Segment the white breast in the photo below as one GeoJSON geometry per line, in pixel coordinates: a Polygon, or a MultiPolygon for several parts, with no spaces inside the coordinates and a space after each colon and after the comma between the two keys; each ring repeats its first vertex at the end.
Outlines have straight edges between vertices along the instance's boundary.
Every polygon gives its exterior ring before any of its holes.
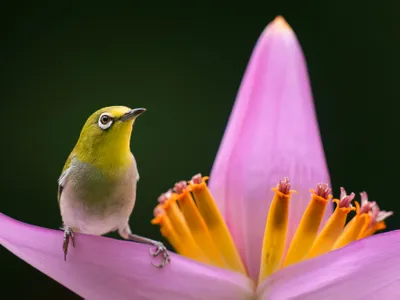
{"type": "Polygon", "coordinates": [[[116,179],[112,182],[106,180],[102,174],[91,166],[80,162],[75,159],[69,169],[67,176],[63,177],[64,184],[62,193],[60,197],[60,209],[64,225],[72,227],[75,232],[79,232],[97,235],[102,235],[114,230],[125,225],[128,221],[131,213],[134,207],[136,195],[136,184],[138,177],[137,169],[135,159],[133,162],[132,167],[118,175],[116,179]]]}

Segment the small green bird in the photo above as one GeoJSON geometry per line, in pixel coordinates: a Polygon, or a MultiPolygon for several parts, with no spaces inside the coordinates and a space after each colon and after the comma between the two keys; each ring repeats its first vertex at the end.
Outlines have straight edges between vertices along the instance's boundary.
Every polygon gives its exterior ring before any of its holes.
{"type": "Polygon", "coordinates": [[[113,106],[100,109],[91,115],[84,125],[77,143],[68,158],[58,181],[58,199],[63,222],[64,238],[63,247],[64,259],[66,259],[70,238],[75,248],[74,232],[96,235],[101,235],[117,230],[121,237],[125,239],[156,246],[154,251],[150,250],[151,255],[155,257],[162,254],[161,264],[153,266],[161,268],[170,261],[169,254],[163,243],[132,234],[129,224],[129,219],[135,204],[136,194],[136,187],[139,176],[135,159],[130,150],[130,141],[133,125],[137,117],[146,111],[144,108],[131,109],[123,106],[113,106]]]}

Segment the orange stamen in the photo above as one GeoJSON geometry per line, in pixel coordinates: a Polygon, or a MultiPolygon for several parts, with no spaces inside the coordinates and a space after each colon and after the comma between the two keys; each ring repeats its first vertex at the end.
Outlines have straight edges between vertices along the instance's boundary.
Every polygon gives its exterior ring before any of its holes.
{"type": "Polygon", "coordinates": [[[283,265],[285,267],[301,261],[305,259],[313,244],[317,234],[320,224],[321,223],[329,196],[326,198],[319,196],[313,191],[313,193],[309,204],[305,211],[295,234],[288,251],[285,261],[283,265]]]}
{"type": "Polygon", "coordinates": [[[337,249],[343,247],[352,242],[356,240],[360,234],[368,225],[370,221],[370,216],[366,213],[361,213],[360,215],[360,206],[358,202],[357,201],[355,202],[357,214],[356,215],[353,219],[346,227],[348,226],[339,237],[335,243],[333,247],[333,249],[337,249]]]}
{"type": "Polygon", "coordinates": [[[206,263],[210,263],[210,261],[195,241],[190,231],[183,215],[179,209],[176,202],[177,198],[177,194],[172,194],[169,200],[164,203],[163,207],[176,233],[181,244],[185,246],[188,254],[187,256],[193,259],[206,263]]]}
{"type": "Polygon", "coordinates": [[[201,183],[196,183],[190,182],[190,187],[197,204],[200,213],[206,223],[212,238],[219,251],[223,256],[230,269],[246,274],[247,274],[246,270],[242,262],[239,254],[228,229],[204,180],[208,177],[203,177],[201,183]]]}
{"type": "Polygon", "coordinates": [[[169,219],[164,213],[163,215],[159,215],[154,218],[150,223],[160,225],[160,229],[161,233],[168,241],[174,248],[177,252],[183,255],[186,255],[185,249],[186,249],[183,244],[182,244],[169,219]]]}
{"type": "Polygon", "coordinates": [[[378,231],[386,229],[386,225],[384,221],[380,221],[380,222],[375,223],[367,228],[363,231],[360,234],[357,239],[360,239],[368,237],[372,235],[378,231]]]}
{"type": "Polygon", "coordinates": [[[333,202],[334,201],[337,205],[335,210],[328,220],[324,227],[320,233],[317,237],[308,255],[307,254],[307,258],[312,258],[323,254],[332,250],[332,248],[338,238],[341,234],[345,225],[348,213],[355,209],[352,207],[339,207],[339,200],[334,198],[333,202]]]}
{"type": "Polygon", "coordinates": [[[179,205],[187,224],[194,239],[197,244],[209,258],[213,265],[221,267],[226,267],[221,255],[218,250],[213,241],[209,231],[205,222],[197,208],[191,195],[187,188],[178,196],[179,205]]]}
{"type": "MultiPolygon", "coordinates": [[[[288,225],[290,190],[285,193],[281,192],[278,184],[278,188],[273,188],[275,194],[270,206],[265,229],[261,260],[261,267],[259,277],[259,282],[262,282],[267,277],[279,269],[281,265],[285,247],[285,243],[288,225]]],[[[289,190],[288,186],[287,190],[289,190]]]]}

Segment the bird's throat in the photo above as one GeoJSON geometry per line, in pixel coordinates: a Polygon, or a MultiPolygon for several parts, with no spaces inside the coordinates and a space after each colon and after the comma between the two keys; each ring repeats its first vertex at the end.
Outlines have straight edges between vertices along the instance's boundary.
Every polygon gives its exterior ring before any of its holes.
{"type": "Polygon", "coordinates": [[[106,175],[111,175],[122,172],[126,170],[131,167],[133,160],[133,156],[130,150],[129,146],[125,145],[114,144],[110,144],[106,146],[94,147],[85,151],[77,151],[76,158],[80,161],[87,164],[91,165],[106,175]]]}
{"type": "Polygon", "coordinates": [[[130,148],[130,142],[131,128],[127,127],[120,131],[117,138],[113,135],[109,135],[105,136],[101,139],[80,139],[77,144],[74,152],[79,161],[92,165],[105,174],[111,174],[126,170],[132,165],[133,157],[130,148]]]}

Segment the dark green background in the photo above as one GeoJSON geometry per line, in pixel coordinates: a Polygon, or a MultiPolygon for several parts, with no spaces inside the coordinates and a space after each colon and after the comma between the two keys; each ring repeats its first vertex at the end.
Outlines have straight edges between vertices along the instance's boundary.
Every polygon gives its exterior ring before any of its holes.
{"type": "MultiPolygon", "coordinates": [[[[137,159],[141,176],[137,205],[130,224],[136,233],[159,239],[158,229],[149,224],[157,196],[178,180],[187,179],[196,172],[209,173],[216,152],[251,51],[261,31],[277,14],[282,14],[296,31],[307,58],[321,131],[335,193],[341,185],[354,192],[365,190],[385,209],[393,209],[397,214],[388,220],[389,229],[400,227],[400,206],[397,194],[397,169],[400,165],[397,148],[398,131],[397,110],[398,90],[395,86],[399,79],[397,58],[399,41],[398,7],[388,1],[381,7],[368,2],[332,1],[299,1],[295,4],[265,2],[261,5],[245,3],[192,8],[181,6],[160,7],[155,3],[149,3],[149,7],[116,5],[111,6],[73,4],[69,1],[61,1],[55,6],[29,6],[17,3],[14,7],[1,7],[1,137],[1,190],[0,211],[19,220],[56,229],[61,223],[56,196],[57,180],[65,160],[76,141],[82,125],[88,116],[99,107],[119,104],[134,107],[146,107],[149,111],[137,122],[132,139],[132,149],[137,159]]],[[[16,300],[28,295],[32,298],[54,298],[73,299],[77,296],[0,247],[1,293],[16,300]]]]}

